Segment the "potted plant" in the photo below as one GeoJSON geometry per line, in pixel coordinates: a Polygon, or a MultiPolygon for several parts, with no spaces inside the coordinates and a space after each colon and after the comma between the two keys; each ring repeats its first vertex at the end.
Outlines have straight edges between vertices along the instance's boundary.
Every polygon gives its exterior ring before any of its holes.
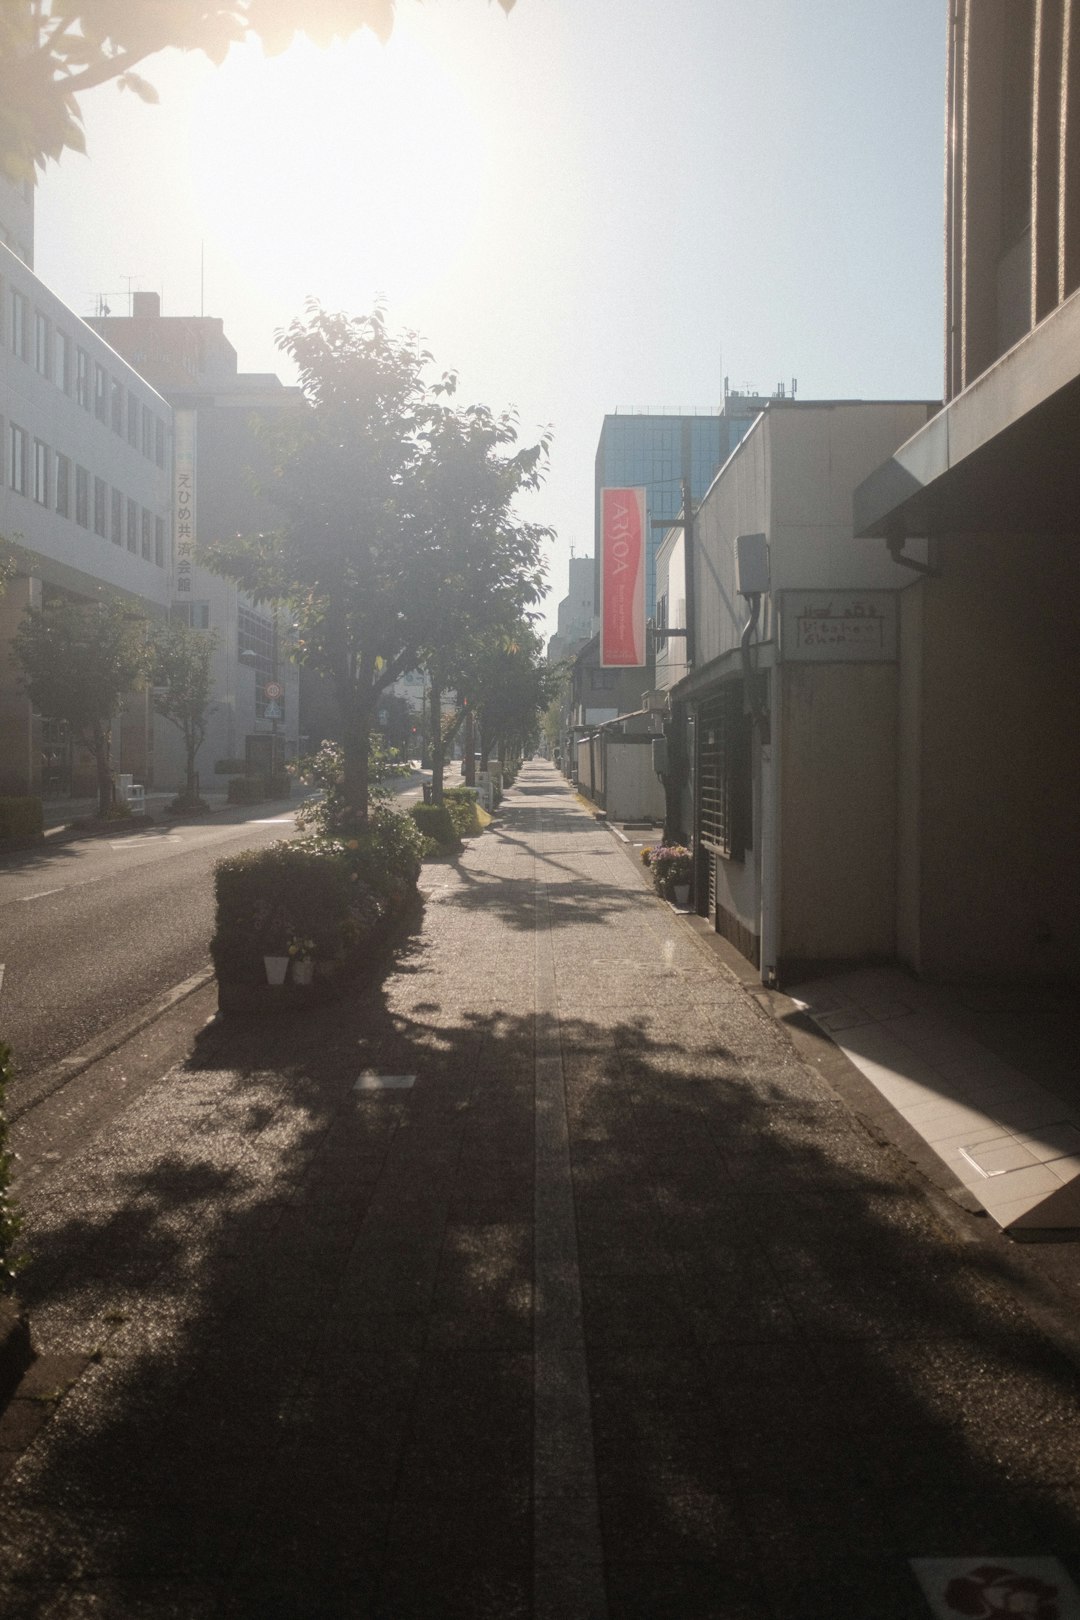
{"type": "Polygon", "coordinates": [[[690,850],[683,844],[657,846],[652,849],[647,864],[656,890],[664,898],[684,906],[689,898],[693,861],[690,850]]]}
{"type": "Polygon", "coordinates": [[[315,943],[313,939],[295,936],[289,941],[288,952],[289,958],[292,962],[292,981],[298,985],[309,985],[313,982],[314,970],[315,943]]]}

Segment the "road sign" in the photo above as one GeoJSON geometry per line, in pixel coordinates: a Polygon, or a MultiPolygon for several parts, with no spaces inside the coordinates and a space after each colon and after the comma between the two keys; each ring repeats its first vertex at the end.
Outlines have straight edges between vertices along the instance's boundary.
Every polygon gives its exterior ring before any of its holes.
{"type": "Polygon", "coordinates": [[[284,688],[280,683],[273,681],[265,683],[264,690],[264,694],[266,699],[272,702],[276,701],[282,698],[284,694],[284,688]]]}
{"type": "Polygon", "coordinates": [[[264,709],[264,718],[270,720],[281,720],[283,717],[283,710],[280,704],[273,702],[267,702],[264,709]]]}

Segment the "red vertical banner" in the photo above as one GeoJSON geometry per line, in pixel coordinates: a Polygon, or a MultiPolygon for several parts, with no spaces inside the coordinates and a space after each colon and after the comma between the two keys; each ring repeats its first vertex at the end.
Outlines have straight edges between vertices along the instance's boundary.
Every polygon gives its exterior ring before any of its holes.
{"type": "Polygon", "coordinates": [[[645,665],[645,534],[646,492],[644,488],[602,488],[601,493],[601,631],[600,664],[604,667],[639,667],[645,665]]]}

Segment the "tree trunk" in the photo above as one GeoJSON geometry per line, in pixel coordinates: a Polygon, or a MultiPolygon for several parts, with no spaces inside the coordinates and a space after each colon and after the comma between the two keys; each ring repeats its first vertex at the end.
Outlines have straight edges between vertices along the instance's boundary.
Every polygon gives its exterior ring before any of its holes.
{"type": "Polygon", "coordinates": [[[368,794],[370,711],[367,707],[361,709],[354,698],[354,705],[345,715],[342,738],[344,778],[343,788],[345,800],[359,827],[368,821],[368,794]]]}
{"type": "Polygon", "coordinates": [[[438,677],[432,675],[430,683],[430,712],[432,719],[432,727],[431,766],[432,770],[431,803],[439,805],[443,804],[443,789],[444,767],[442,725],[442,690],[438,677]]]}
{"type": "Polygon", "coordinates": [[[475,735],[474,712],[472,707],[468,705],[466,699],[465,724],[463,747],[463,781],[466,786],[475,787],[475,735]]]}
{"type": "Polygon", "coordinates": [[[95,722],[93,728],[93,738],[92,743],[95,759],[98,789],[98,815],[104,819],[109,813],[113,804],[113,786],[110,767],[110,729],[95,722]]]}
{"type": "Polygon", "coordinates": [[[197,796],[195,762],[198,743],[194,733],[190,730],[186,730],[184,736],[186,752],[186,797],[193,802],[197,796]]]}

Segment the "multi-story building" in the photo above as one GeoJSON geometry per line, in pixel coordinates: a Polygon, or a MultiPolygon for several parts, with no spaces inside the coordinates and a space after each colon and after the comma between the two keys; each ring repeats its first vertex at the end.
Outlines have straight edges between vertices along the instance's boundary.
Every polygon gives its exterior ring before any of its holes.
{"type": "MultiPolygon", "coordinates": [[[[244,757],[248,737],[277,737],[285,759],[294,758],[299,748],[299,677],[288,656],[289,624],[269,606],[256,604],[234,584],[201,565],[202,548],[213,541],[274,528],[281,516],[259,490],[268,470],[269,451],[259,432],[259,421],[302,405],[300,389],[283,386],[275,374],[242,373],[219,318],[162,316],[157,293],[135,292],[130,317],[97,317],[89,324],[170,402],[176,427],[173,508],[175,567],[170,583],[170,614],[199,629],[214,629],[219,636],[213,667],[215,695],[204,751],[206,760],[244,757]]],[[[183,762],[179,732],[161,739],[174,776],[183,762]]]]}
{"type": "MultiPolygon", "coordinates": [[[[0,793],[61,793],[93,790],[93,766],[54,720],[33,713],[10,655],[12,639],[26,609],[40,607],[54,591],[91,601],[104,592],[128,598],[151,619],[168,612],[173,564],[171,520],[172,412],[162,396],[40,281],[32,271],[33,193],[0,184],[5,240],[0,249],[0,535],[16,548],[17,571],[0,600],[0,793]]],[[[153,780],[155,727],[148,693],[132,695],[114,728],[113,757],[116,768],[153,780]]]]}
{"type": "Polygon", "coordinates": [[[696,505],[703,498],[713,478],[769,399],[751,390],[729,390],[726,378],[724,406],[712,414],[609,414],[604,417],[595,460],[594,554],[594,601],[600,602],[599,560],[601,555],[600,492],[604,487],[643,487],[646,492],[646,616],[652,618],[655,608],[655,561],[664,530],[656,524],[679,517],[683,501],[683,481],[688,479],[691,502],[696,505]]]}
{"type": "Polygon", "coordinates": [[[925,546],[930,572],[909,569],[901,601],[897,925],[900,958],[926,976],[1076,982],[1080,960],[1080,847],[1077,826],[1076,695],[1080,688],[1080,568],[1077,547],[1080,506],[1080,20],[1076,7],[1039,0],[953,0],[950,9],[947,134],[945,408],[872,473],[854,493],[855,531],[902,561],[925,546]]]}
{"type": "Polygon", "coordinates": [[[556,663],[574,653],[595,634],[594,590],[595,586],[594,565],[592,558],[570,557],[567,594],[558,604],[556,633],[548,640],[547,659],[549,663],[556,663]]]}

